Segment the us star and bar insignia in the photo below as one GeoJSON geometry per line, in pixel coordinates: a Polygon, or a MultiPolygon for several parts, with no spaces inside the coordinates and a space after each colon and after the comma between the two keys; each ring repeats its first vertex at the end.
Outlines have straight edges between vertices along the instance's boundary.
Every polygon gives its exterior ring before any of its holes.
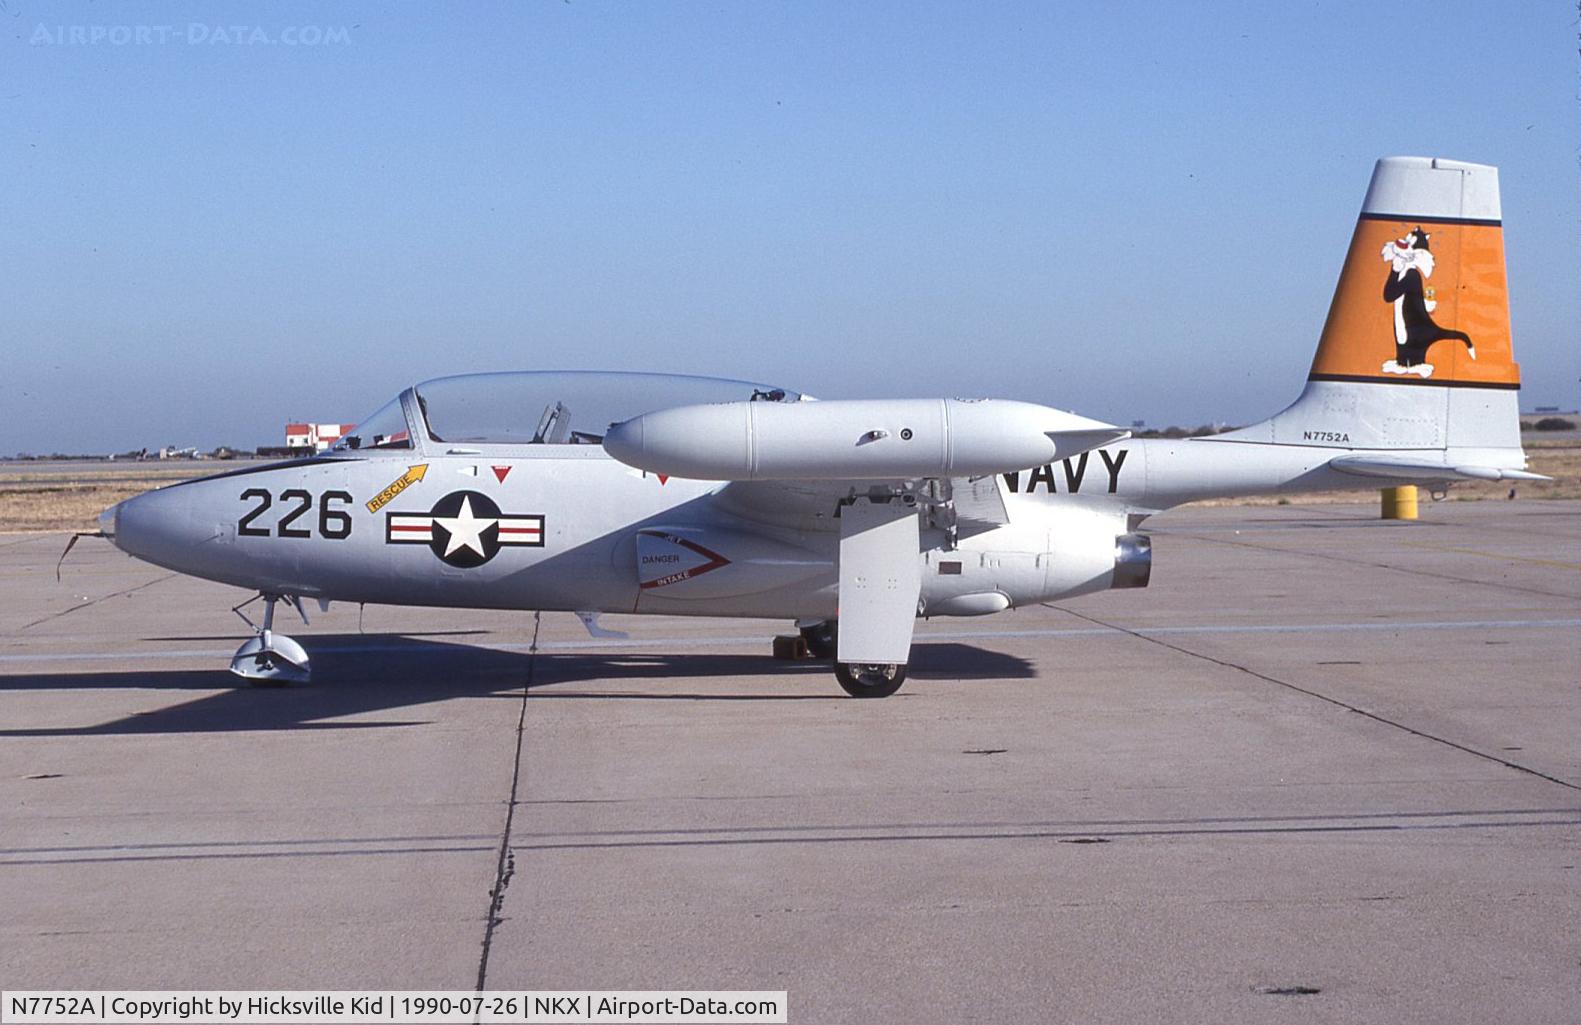
{"type": "Polygon", "coordinates": [[[447,564],[462,568],[480,566],[494,558],[503,547],[544,547],[544,517],[540,514],[506,514],[488,496],[476,491],[457,491],[444,496],[426,513],[386,513],[386,542],[390,544],[421,544],[429,546],[435,555],[447,564]]]}

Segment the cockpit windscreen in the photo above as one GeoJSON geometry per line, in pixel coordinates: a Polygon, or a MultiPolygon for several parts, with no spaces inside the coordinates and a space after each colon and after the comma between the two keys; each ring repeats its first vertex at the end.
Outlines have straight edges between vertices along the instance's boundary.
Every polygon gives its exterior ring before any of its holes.
{"type": "Polygon", "coordinates": [[[412,442],[407,422],[399,397],[386,404],[373,414],[358,424],[354,430],[338,440],[333,447],[334,451],[411,449],[412,442]]]}

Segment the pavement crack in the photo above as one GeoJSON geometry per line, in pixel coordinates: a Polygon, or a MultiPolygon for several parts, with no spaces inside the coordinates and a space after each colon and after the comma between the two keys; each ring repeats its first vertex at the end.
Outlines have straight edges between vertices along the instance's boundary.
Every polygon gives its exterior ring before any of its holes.
{"type": "Polygon", "coordinates": [[[1581,791],[1580,785],[1516,762],[1425,731],[1303,686],[1278,679],[1245,666],[1194,651],[1140,631],[1098,619],[1054,603],[1042,603],[1047,606],[1098,626],[1102,626],[1178,653],[1246,674],[1255,678],[1319,700],[1415,736],[1559,785],[1569,789],[1581,791]]]}
{"type": "Polygon", "coordinates": [[[506,891],[516,871],[515,856],[511,841],[522,773],[522,759],[528,698],[532,689],[537,661],[539,631],[541,627],[541,611],[535,614],[526,675],[523,685],[515,740],[511,784],[505,821],[499,847],[494,884],[489,891],[490,901],[485,923],[475,987],[479,995],[485,990],[491,948],[497,926],[503,921],[502,912],[506,891]]]}
{"type": "Polygon", "coordinates": [[[107,594],[100,597],[84,601],[60,611],[45,616],[21,626],[10,635],[15,636],[36,626],[43,624],[116,597],[129,595],[181,575],[178,573],[172,572],[135,586],[107,594]]]}
{"type": "Polygon", "coordinates": [[[514,849],[509,849],[507,853],[506,865],[503,873],[499,878],[497,885],[491,892],[494,900],[489,926],[493,927],[503,921],[498,912],[503,903],[504,895],[515,873],[515,854],[514,849]]]}

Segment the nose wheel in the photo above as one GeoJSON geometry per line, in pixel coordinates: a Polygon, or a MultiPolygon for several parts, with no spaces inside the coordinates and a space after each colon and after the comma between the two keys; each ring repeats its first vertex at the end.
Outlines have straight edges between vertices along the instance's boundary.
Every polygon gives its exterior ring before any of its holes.
{"type": "MultiPolygon", "coordinates": [[[[257,634],[238,649],[230,663],[230,671],[257,686],[283,686],[309,683],[311,672],[308,654],[293,638],[272,631],[275,607],[281,596],[264,594],[265,609],[262,626],[254,625],[241,610],[247,603],[232,610],[257,630],[257,634]]],[[[307,619],[299,599],[289,596],[288,601],[295,607],[305,623],[307,619]]]]}

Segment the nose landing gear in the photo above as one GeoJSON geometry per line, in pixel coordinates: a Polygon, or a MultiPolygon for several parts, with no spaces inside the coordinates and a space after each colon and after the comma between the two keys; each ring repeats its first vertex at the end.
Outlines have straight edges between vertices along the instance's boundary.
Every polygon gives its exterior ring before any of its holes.
{"type": "Polygon", "coordinates": [[[311,672],[308,655],[298,642],[286,635],[273,633],[273,622],[276,603],[284,596],[306,623],[307,617],[298,597],[261,594],[265,607],[262,625],[254,624],[241,610],[257,598],[253,598],[232,610],[258,632],[241,646],[231,660],[230,672],[249,680],[254,686],[282,686],[309,683],[311,672]]]}

